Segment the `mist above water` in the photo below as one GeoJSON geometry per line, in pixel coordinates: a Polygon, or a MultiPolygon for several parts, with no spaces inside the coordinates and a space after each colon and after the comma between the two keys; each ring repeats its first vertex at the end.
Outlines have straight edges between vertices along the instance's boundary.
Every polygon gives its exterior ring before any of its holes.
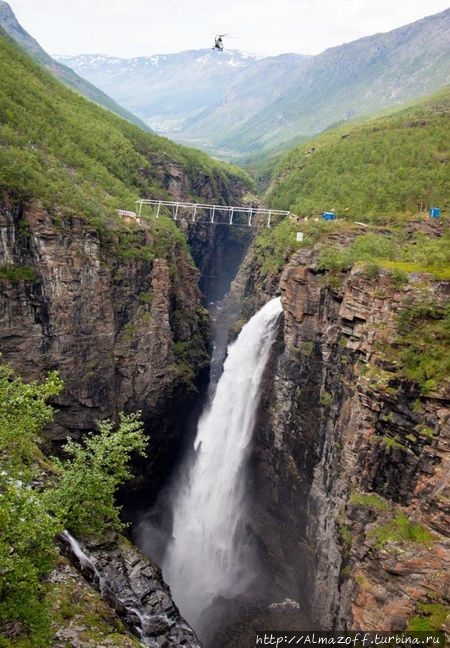
{"type": "Polygon", "coordinates": [[[233,597],[245,592],[254,578],[252,543],[246,530],[245,466],[259,401],[261,381],[275,335],[277,319],[282,310],[279,297],[269,302],[245,325],[236,341],[229,346],[226,361],[213,399],[200,419],[194,444],[195,454],[189,465],[184,468],[173,501],[173,533],[162,564],[164,578],[169,584],[175,601],[184,617],[195,626],[202,611],[211,604],[216,596],[233,597]]]}

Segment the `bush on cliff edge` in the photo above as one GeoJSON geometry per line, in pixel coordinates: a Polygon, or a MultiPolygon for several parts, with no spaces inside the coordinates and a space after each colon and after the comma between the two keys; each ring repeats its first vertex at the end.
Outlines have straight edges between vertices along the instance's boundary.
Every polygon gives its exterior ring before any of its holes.
{"type": "Polygon", "coordinates": [[[57,374],[51,373],[44,382],[25,383],[8,367],[0,365],[0,527],[2,531],[0,538],[0,646],[23,648],[43,648],[49,645],[51,630],[46,596],[48,585],[44,578],[55,565],[58,557],[54,538],[64,527],[75,533],[100,534],[111,528],[118,529],[122,527],[114,498],[117,487],[131,476],[127,464],[132,451],[143,453],[146,443],[139,414],[121,415],[117,428],[109,420],[99,424],[99,435],[90,434],[85,447],[70,440],[67,445],[68,462],[44,458],[39,448],[40,434],[44,425],[52,419],[53,412],[48,400],[60,392],[63,385],[57,374]]]}

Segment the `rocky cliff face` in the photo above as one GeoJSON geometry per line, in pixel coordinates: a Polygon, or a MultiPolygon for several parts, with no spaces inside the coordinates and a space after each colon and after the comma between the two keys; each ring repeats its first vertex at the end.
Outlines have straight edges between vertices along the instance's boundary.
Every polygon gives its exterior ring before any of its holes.
{"type": "MultiPolygon", "coordinates": [[[[356,268],[336,281],[317,271],[315,250],[298,251],[283,272],[280,283],[284,315],[284,330],[267,372],[267,382],[261,405],[262,415],[256,427],[252,468],[254,484],[253,528],[261,542],[261,552],[274,577],[270,589],[272,597],[296,599],[310,615],[311,627],[385,630],[442,628],[448,611],[450,546],[448,540],[448,486],[450,419],[448,388],[444,385],[425,395],[398,372],[398,358],[395,353],[397,316],[403,307],[426,297],[441,305],[447,301],[450,290],[448,282],[432,281],[424,275],[411,276],[407,286],[396,287],[387,272],[373,278],[356,268]]],[[[265,286],[249,296],[250,304],[264,299],[265,286]]],[[[243,286],[251,284],[248,274],[243,286]]]]}
{"type": "MultiPolygon", "coordinates": [[[[206,301],[213,302],[221,300],[228,291],[231,281],[235,276],[245,253],[256,231],[251,227],[232,227],[228,225],[199,222],[193,223],[191,219],[181,216],[180,225],[187,238],[192,256],[200,273],[199,287],[206,301]]],[[[186,196],[192,194],[202,196],[202,203],[209,204],[240,205],[248,195],[248,187],[237,179],[228,185],[219,177],[211,177],[203,175],[188,177],[182,168],[173,164],[168,167],[156,167],[159,181],[173,195],[175,200],[186,201],[186,196]]]]}
{"type": "Polygon", "coordinates": [[[208,322],[199,301],[198,274],[180,242],[170,244],[166,255],[153,259],[146,253],[155,242],[150,228],[143,223],[107,242],[101,241],[98,232],[80,219],[64,218],[57,221],[35,204],[23,209],[3,204],[0,213],[2,279],[0,283],[0,340],[3,361],[9,363],[26,379],[38,378],[51,369],[58,369],[65,384],[64,394],[56,401],[57,411],[54,424],[46,431],[52,441],[63,439],[69,434],[78,438],[99,419],[116,416],[119,411],[141,410],[152,440],[150,473],[158,481],[158,471],[151,470],[160,462],[164,465],[170,462],[174,444],[180,433],[179,425],[192,401],[200,375],[208,361],[208,322]],[[132,244],[127,245],[127,236],[132,237],[132,244]]]}
{"type": "MultiPolygon", "coordinates": [[[[61,207],[44,210],[38,200],[22,203],[11,194],[0,196],[0,341],[1,361],[10,364],[24,380],[41,379],[47,371],[57,369],[64,383],[64,391],[55,401],[55,420],[46,430],[47,443],[54,449],[69,435],[80,440],[100,419],[117,417],[119,411],[142,411],[145,430],[150,439],[148,458],[133,467],[138,476],[121,496],[127,518],[135,517],[133,507],[142,505],[141,494],[147,507],[172,466],[187,433],[189,417],[205,383],[209,367],[209,319],[199,287],[200,272],[194,264],[183,235],[167,218],[151,223],[145,219],[120,219],[111,214],[105,224],[100,216],[96,228],[82,216],[68,216],[61,207]]],[[[71,566],[61,563],[54,573],[55,646],[108,645],[121,646],[144,645],[124,632],[120,618],[149,646],[200,646],[193,632],[180,616],[157,567],[128,545],[90,542],[88,550],[95,555],[96,567],[107,584],[101,591],[102,601],[71,566]],[[99,612],[97,637],[92,626],[94,613],[99,612]]],[[[213,168],[208,176],[202,163],[190,173],[156,153],[151,167],[152,181],[174,199],[191,201],[194,195],[204,201],[237,203],[247,189],[244,181],[213,168]]],[[[217,243],[217,231],[212,227],[203,231],[199,255],[217,243]]],[[[19,636],[24,628],[10,627],[8,636],[19,636]]],[[[188,232],[194,242],[198,232],[188,232]]]]}
{"type": "Polygon", "coordinates": [[[200,648],[200,644],[194,632],[182,618],[171,598],[169,589],[162,578],[160,569],[151,563],[132,545],[121,536],[112,534],[101,541],[92,538],[82,546],[72,537],[65,532],[58,538],[62,552],[69,562],[61,560],[49,579],[54,585],[54,616],[58,617],[62,610],[66,616],[65,624],[55,624],[57,645],[100,645],[100,641],[106,641],[104,645],[125,646],[139,645],[151,648],[172,647],[200,648]],[[89,629],[84,626],[83,609],[87,604],[91,609],[91,621],[89,629]],[[116,635],[108,637],[116,614],[126,628],[115,620],[116,635]],[[133,635],[140,639],[134,643],[133,635]],[[98,597],[97,592],[102,595],[103,601],[98,597]],[[74,598],[74,587],[78,595],[74,598]],[[73,565],[78,571],[72,570],[73,565]]]}

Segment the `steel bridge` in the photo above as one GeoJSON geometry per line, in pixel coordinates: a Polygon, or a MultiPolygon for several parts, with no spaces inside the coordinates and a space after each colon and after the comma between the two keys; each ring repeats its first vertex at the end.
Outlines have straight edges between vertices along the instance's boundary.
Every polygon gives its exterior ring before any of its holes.
{"type": "Polygon", "coordinates": [[[149,205],[157,219],[161,215],[167,215],[176,221],[182,217],[193,223],[202,223],[236,225],[245,225],[250,226],[264,223],[267,227],[271,226],[272,220],[289,216],[289,211],[278,210],[256,207],[228,206],[211,204],[193,203],[147,199],[136,200],[136,214],[139,219],[142,215],[142,208],[149,205]]]}

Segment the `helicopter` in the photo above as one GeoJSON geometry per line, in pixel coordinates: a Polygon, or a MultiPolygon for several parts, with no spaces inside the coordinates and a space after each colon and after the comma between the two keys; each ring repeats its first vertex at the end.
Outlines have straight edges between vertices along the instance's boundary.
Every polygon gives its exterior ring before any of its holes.
{"type": "Polygon", "coordinates": [[[212,49],[214,50],[215,49],[219,51],[223,51],[224,47],[222,38],[229,35],[227,34],[220,34],[215,36],[215,41],[214,45],[212,49]]]}

